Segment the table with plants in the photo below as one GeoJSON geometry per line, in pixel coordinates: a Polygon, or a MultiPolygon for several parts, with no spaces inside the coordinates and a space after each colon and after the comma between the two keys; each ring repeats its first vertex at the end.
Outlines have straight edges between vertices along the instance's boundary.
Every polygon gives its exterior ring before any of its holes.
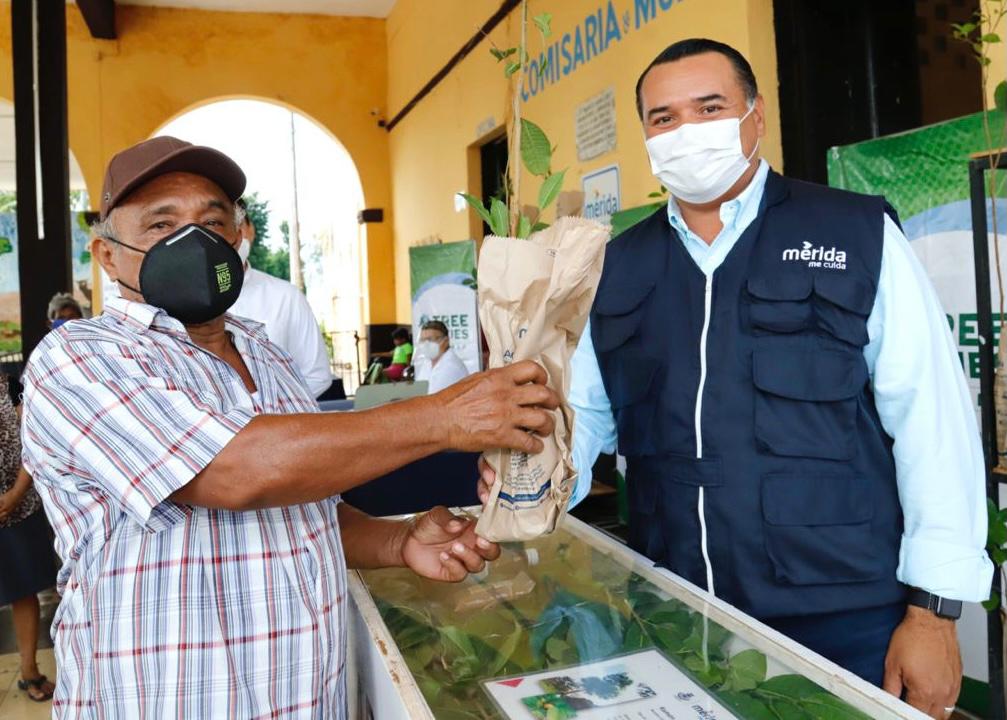
{"type": "Polygon", "coordinates": [[[355,698],[379,720],[434,718],[438,720],[594,720],[749,718],[755,720],[858,720],[925,717],[908,706],[751,619],[623,546],[620,542],[569,516],[557,531],[529,542],[504,544],[501,558],[480,574],[454,585],[429,582],[399,568],[351,574],[353,671],[363,697],[355,698]],[[506,707],[491,687],[518,691],[516,705],[506,707]],[[645,683],[632,676],[639,671],[651,672],[645,683]]]}

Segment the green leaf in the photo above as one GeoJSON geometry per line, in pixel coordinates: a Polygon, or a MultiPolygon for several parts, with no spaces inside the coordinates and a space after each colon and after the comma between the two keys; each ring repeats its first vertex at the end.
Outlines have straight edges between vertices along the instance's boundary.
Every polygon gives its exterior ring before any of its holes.
{"type": "Polygon", "coordinates": [[[720,664],[711,664],[707,670],[696,672],[695,675],[696,679],[706,687],[713,687],[721,685],[724,681],[726,676],[726,671],[720,664]]]}
{"type": "Polygon", "coordinates": [[[796,704],[780,700],[768,704],[778,720],[808,720],[809,715],[796,704]]]}
{"type": "Polygon", "coordinates": [[[454,626],[446,626],[438,629],[446,646],[452,646],[458,650],[464,655],[474,659],[475,653],[470,637],[458,628],[454,626]]]}
{"type": "MultiPolygon", "coordinates": [[[[415,662],[417,671],[423,671],[437,655],[437,644],[431,640],[426,645],[420,646],[414,649],[410,662],[415,662]]],[[[431,637],[435,637],[434,633],[431,637]]]]}
{"type": "Polygon", "coordinates": [[[693,625],[691,633],[682,644],[682,652],[692,652],[703,655],[715,660],[723,657],[723,646],[732,633],[712,621],[708,621],[700,614],[696,613],[692,618],[693,625]]]}
{"type": "Polygon", "coordinates": [[[616,238],[631,227],[649,217],[666,206],[664,202],[655,203],[619,211],[613,214],[611,218],[612,230],[612,238],[616,238]]]}
{"type": "Polygon", "coordinates": [[[417,646],[428,644],[431,637],[430,627],[422,625],[411,625],[401,632],[396,634],[396,644],[403,650],[407,650],[417,646]]]}
{"type": "Polygon", "coordinates": [[[688,630],[682,630],[673,626],[666,626],[650,630],[659,647],[672,654],[679,654],[682,650],[682,645],[688,634],[688,630]]]}
{"type": "Polygon", "coordinates": [[[824,692],[819,694],[810,696],[800,701],[800,705],[808,715],[816,720],[872,720],[869,716],[859,711],[833,695],[824,692]]]}
{"type": "Polygon", "coordinates": [[[516,235],[520,239],[527,239],[531,232],[531,224],[528,218],[522,214],[519,218],[516,235]]]}
{"type": "Polygon", "coordinates": [[[999,35],[995,33],[988,33],[983,35],[980,39],[982,43],[989,44],[993,44],[1000,43],[1001,39],[999,35]]]}
{"type": "Polygon", "coordinates": [[[1007,111],[1007,80],[1006,80],[999,83],[996,87],[994,93],[994,101],[996,109],[1003,111],[1007,111]]]}
{"type": "Polygon", "coordinates": [[[428,702],[434,702],[439,694],[441,693],[442,687],[440,683],[434,679],[426,676],[417,676],[416,681],[422,693],[428,702]]]}
{"type": "Polygon", "coordinates": [[[92,256],[89,250],[83,250],[79,257],[79,261],[82,265],[86,265],[92,261],[92,256]]]}
{"type": "Polygon", "coordinates": [[[753,649],[741,652],[734,656],[728,661],[727,688],[740,691],[753,689],[765,680],[767,668],[766,655],[753,649]]]}
{"type": "Polygon", "coordinates": [[[496,676],[504,667],[514,654],[524,634],[522,626],[517,625],[512,633],[507,638],[498,650],[498,659],[491,665],[488,673],[490,677],[496,676]]]}
{"type": "Polygon", "coordinates": [[[993,548],[990,552],[991,560],[998,566],[1002,566],[1007,560],[1007,551],[1001,548],[993,548]]]}
{"type": "Polygon", "coordinates": [[[552,637],[547,640],[545,647],[546,653],[551,658],[558,660],[568,653],[571,648],[568,642],[558,637],[552,637]]]}
{"type": "Polygon", "coordinates": [[[991,593],[990,598],[986,600],[981,603],[984,609],[988,612],[992,612],[996,610],[1000,607],[1001,601],[1000,596],[996,594],[991,593]]]}
{"type": "Polygon", "coordinates": [[[540,210],[544,210],[555,201],[561,191],[566,169],[557,173],[551,174],[544,180],[540,189],[538,201],[540,210]]]}
{"type": "Polygon", "coordinates": [[[6,237],[0,236],[0,255],[4,254],[13,253],[13,244],[10,238],[6,237]]]}
{"type": "Polygon", "coordinates": [[[532,233],[539,232],[549,227],[549,223],[540,222],[536,222],[532,227],[532,233]]]}
{"type": "Polygon", "coordinates": [[[542,35],[544,40],[551,36],[551,28],[552,14],[548,13],[542,13],[532,18],[534,23],[542,35]]]}
{"type": "Polygon", "coordinates": [[[967,35],[971,33],[977,29],[977,24],[972,22],[962,23],[955,28],[960,31],[962,34],[967,35]]]}
{"type": "Polygon", "coordinates": [[[552,156],[552,149],[547,136],[539,126],[523,117],[521,123],[521,157],[525,166],[533,175],[542,176],[549,175],[552,156]]]}
{"type": "Polygon", "coordinates": [[[489,213],[481,200],[467,193],[461,193],[463,197],[467,202],[477,213],[484,222],[491,225],[491,218],[489,213]]]}
{"type": "Polygon", "coordinates": [[[477,657],[467,655],[463,655],[455,658],[450,664],[448,670],[451,675],[454,682],[462,682],[471,680],[481,673],[482,665],[477,657]]]}
{"type": "Polygon", "coordinates": [[[719,698],[725,702],[733,710],[739,711],[735,714],[750,720],[779,720],[767,704],[746,694],[728,691],[720,693],[719,698]]]}
{"type": "Polygon", "coordinates": [[[684,659],[684,664],[686,668],[694,672],[704,672],[709,669],[710,663],[697,655],[690,655],[684,659]]]}
{"type": "Polygon", "coordinates": [[[623,651],[639,650],[650,646],[649,639],[641,627],[634,622],[627,631],[623,641],[623,651]]]}
{"type": "Polygon", "coordinates": [[[794,700],[823,692],[822,688],[815,683],[803,676],[792,674],[776,676],[760,684],[756,690],[757,694],[768,697],[794,700]]]}
{"type": "Polygon", "coordinates": [[[490,50],[491,53],[498,62],[503,60],[517,53],[517,48],[515,47],[509,48],[505,50],[501,50],[493,46],[490,50]]]}
{"type": "Polygon", "coordinates": [[[509,62],[505,69],[505,77],[510,77],[520,70],[523,65],[519,62],[509,62]]]}
{"type": "Polygon", "coordinates": [[[492,234],[503,237],[509,236],[509,214],[507,206],[497,198],[493,198],[491,203],[489,224],[492,234]]]}
{"type": "Polygon", "coordinates": [[[996,548],[1003,546],[1007,541],[1007,526],[997,517],[993,518],[988,527],[988,532],[987,545],[996,548]]]}
{"type": "Polygon", "coordinates": [[[659,191],[655,191],[650,193],[646,196],[649,198],[659,198],[663,197],[663,193],[659,191]]]}

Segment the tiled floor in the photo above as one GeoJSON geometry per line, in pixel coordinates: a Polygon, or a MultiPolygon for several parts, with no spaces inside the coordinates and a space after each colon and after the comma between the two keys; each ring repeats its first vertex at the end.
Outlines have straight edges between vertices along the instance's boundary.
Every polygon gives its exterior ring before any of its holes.
{"type": "MultiPolygon", "coordinates": [[[[17,684],[19,677],[19,656],[15,653],[0,656],[0,720],[43,720],[51,717],[51,703],[37,703],[30,700],[25,693],[18,689],[17,684]]],[[[51,679],[55,677],[55,663],[52,649],[39,650],[38,659],[40,670],[51,679]]]]}

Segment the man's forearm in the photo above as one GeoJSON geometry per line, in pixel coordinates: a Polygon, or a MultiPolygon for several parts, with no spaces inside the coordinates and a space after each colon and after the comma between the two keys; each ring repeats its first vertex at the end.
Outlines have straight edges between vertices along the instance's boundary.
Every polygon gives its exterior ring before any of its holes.
{"type": "Polygon", "coordinates": [[[430,413],[437,408],[431,398],[420,398],[364,412],[284,415],[264,415],[253,418],[209,465],[190,482],[171,497],[176,502],[206,507],[245,510],[313,502],[345,491],[445,448],[445,440],[438,431],[438,423],[430,421],[430,413]]]}
{"type": "Polygon", "coordinates": [[[347,567],[351,569],[368,569],[403,566],[402,547],[410,526],[409,521],[398,521],[374,518],[344,503],[340,503],[338,510],[343,549],[347,567]]]}

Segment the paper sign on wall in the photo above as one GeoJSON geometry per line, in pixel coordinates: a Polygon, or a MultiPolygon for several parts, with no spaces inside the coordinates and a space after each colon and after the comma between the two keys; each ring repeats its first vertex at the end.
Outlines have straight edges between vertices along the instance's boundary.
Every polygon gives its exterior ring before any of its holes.
{"type": "Polygon", "coordinates": [[[609,88],[578,106],[576,110],[576,143],[579,161],[584,162],[597,157],[616,148],[616,121],[614,88],[609,88]]]}

